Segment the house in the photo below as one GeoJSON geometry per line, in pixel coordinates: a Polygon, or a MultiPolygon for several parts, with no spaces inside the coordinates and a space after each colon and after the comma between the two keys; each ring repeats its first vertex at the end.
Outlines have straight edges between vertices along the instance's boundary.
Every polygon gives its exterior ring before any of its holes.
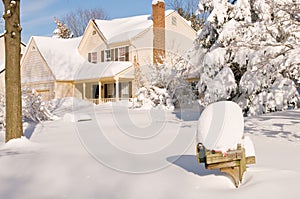
{"type": "Polygon", "coordinates": [[[35,36],[31,38],[21,64],[22,86],[28,88],[33,88],[42,95],[45,100],[72,96],[92,101],[96,103],[123,99],[127,99],[133,97],[136,90],[136,83],[135,68],[141,66],[160,63],[164,60],[172,60],[181,55],[192,46],[196,33],[191,27],[188,21],[183,18],[175,11],[171,10],[165,11],[165,6],[164,2],[159,1],[152,5],[152,15],[146,15],[115,19],[111,20],[90,20],[82,37],[67,40],[47,37],[37,37],[35,36]]]}
{"type": "MultiPolygon", "coordinates": [[[[1,35],[0,38],[0,93],[4,93],[5,91],[5,46],[4,35],[1,35]]],[[[25,46],[26,48],[25,44],[21,43],[21,58],[24,53],[25,49],[25,46]]]]}

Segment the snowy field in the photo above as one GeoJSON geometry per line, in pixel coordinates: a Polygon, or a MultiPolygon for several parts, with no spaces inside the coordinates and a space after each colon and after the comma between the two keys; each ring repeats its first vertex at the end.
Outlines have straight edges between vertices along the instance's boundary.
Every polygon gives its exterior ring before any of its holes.
{"type": "Polygon", "coordinates": [[[75,199],[126,198],[160,199],[171,198],[186,199],[213,198],[257,198],[297,198],[300,193],[299,185],[300,173],[300,110],[289,111],[250,118],[246,118],[245,132],[252,138],[255,146],[257,163],[250,166],[244,176],[243,184],[237,190],[229,177],[217,171],[205,170],[204,165],[198,165],[195,153],[195,135],[199,114],[197,110],[172,111],[146,110],[128,110],[125,106],[111,105],[94,106],[87,103],[68,100],[59,102],[54,113],[62,119],[37,124],[25,124],[25,134],[30,140],[24,139],[14,140],[4,145],[4,134],[0,133],[0,199],[21,198],[25,199],[40,198],[70,198],[75,199]]]}

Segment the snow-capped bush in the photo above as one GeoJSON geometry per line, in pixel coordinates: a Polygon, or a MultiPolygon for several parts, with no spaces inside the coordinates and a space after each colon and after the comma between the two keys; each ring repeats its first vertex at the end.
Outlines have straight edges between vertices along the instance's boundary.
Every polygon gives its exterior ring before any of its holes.
{"type": "Polygon", "coordinates": [[[198,13],[211,13],[208,18],[205,26],[198,34],[194,48],[190,53],[191,61],[198,69],[200,73],[199,90],[201,103],[205,105],[218,101],[226,99],[235,101],[240,105],[246,115],[252,115],[265,113],[273,111],[285,110],[289,108],[295,108],[299,102],[299,94],[296,88],[300,81],[300,59],[298,55],[300,54],[300,36],[299,32],[300,26],[300,0],[281,1],[277,0],[273,1],[257,0],[238,0],[233,4],[226,0],[200,0],[198,13]]]}
{"type": "MultiPolygon", "coordinates": [[[[146,80],[138,81],[143,83],[137,93],[137,97],[138,101],[142,102],[143,106],[148,106],[150,105],[154,107],[161,106],[165,106],[166,109],[173,109],[175,104],[178,107],[188,106],[193,104],[196,99],[195,94],[192,87],[190,83],[185,80],[186,75],[190,67],[188,62],[183,58],[179,58],[175,62],[176,64],[172,65],[169,63],[165,62],[162,64],[152,65],[146,66],[151,69],[151,77],[146,80]]],[[[141,70],[142,77],[147,77],[146,73],[143,75],[141,70]]]]}
{"type": "MultiPolygon", "coordinates": [[[[41,96],[38,94],[33,90],[34,91],[28,92],[23,91],[22,98],[22,111],[23,119],[26,119],[35,122],[37,122],[56,119],[56,118],[51,112],[52,107],[50,103],[42,101],[41,96]]],[[[4,95],[0,93],[0,131],[5,129],[5,118],[6,114],[5,109],[5,97],[4,95]]]]}
{"type": "Polygon", "coordinates": [[[30,92],[27,91],[23,92],[22,101],[22,110],[23,118],[25,118],[35,122],[45,121],[47,120],[51,120],[55,119],[55,116],[49,111],[52,109],[52,105],[48,102],[42,101],[42,97],[34,90],[33,90],[30,92]]]}
{"type": "Polygon", "coordinates": [[[154,86],[151,86],[148,88],[143,87],[138,90],[137,95],[137,99],[141,104],[142,107],[146,108],[150,108],[154,107],[166,109],[171,110],[175,109],[174,108],[173,101],[168,93],[167,89],[154,86]]]}

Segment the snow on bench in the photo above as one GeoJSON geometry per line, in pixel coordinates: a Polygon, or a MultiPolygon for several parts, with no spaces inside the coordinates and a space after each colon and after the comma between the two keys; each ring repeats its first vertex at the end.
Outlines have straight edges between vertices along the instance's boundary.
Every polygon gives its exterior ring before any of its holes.
{"type": "Polygon", "coordinates": [[[199,163],[205,163],[206,169],[219,169],[223,172],[228,173],[232,178],[237,188],[242,181],[243,174],[246,170],[246,164],[255,164],[255,152],[253,144],[249,137],[244,137],[244,120],[242,111],[236,103],[228,101],[222,101],[211,104],[205,108],[200,117],[198,122],[197,141],[197,145],[196,150],[199,163]]]}

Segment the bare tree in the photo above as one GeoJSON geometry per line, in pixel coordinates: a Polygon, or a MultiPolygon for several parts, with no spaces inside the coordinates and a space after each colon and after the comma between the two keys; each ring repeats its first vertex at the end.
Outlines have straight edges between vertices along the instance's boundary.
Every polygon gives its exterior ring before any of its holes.
{"type": "Polygon", "coordinates": [[[196,30],[197,31],[201,28],[204,23],[206,19],[206,17],[202,15],[197,15],[196,12],[198,6],[199,0],[167,0],[166,3],[168,8],[175,10],[184,18],[192,23],[192,28],[196,30]]]}
{"type": "Polygon", "coordinates": [[[22,122],[22,109],[21,88],[20,65],[20,54],[21,50],[20,46],[21,42],[21,31],[22,29],[20,25],[20,0],[2,0],[4,5],[4,9],[5,9],[3,17],[5,21],[5,35],[4,33],[5,41],[5,65],[6,71],[5,75],[6,97],[6,142],[10,140],[15,138],[19,138],[23,135],[22,122]]]}
{"type": "Polygon", "coordinates": [[[82,36],[88,23],[91,19],[106,19],[108,18],[105,12],[100,8],[96,8],[94,9],[79,9],[75,11],[72,11],[64,16],[62,19],[62,20],[69,28],[75,37],[82,36]]]}

